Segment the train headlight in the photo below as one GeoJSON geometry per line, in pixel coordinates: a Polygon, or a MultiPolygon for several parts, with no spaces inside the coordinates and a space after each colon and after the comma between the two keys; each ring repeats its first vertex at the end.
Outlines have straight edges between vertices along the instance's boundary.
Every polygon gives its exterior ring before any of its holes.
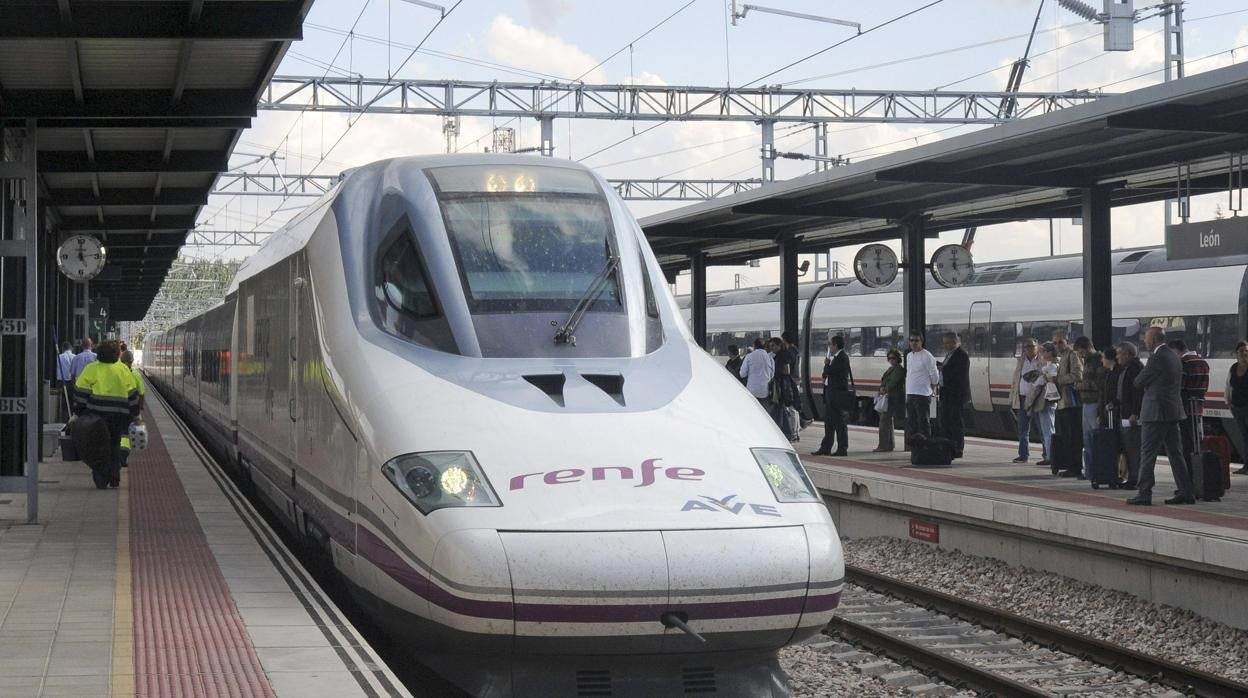
{"type": "Polygon", "coordinates": [[[382,472],[392,484],[424,514],[443,508],[456,507],[500,506],[498,499],[478,463],[470,452],[458,451],[438,451],[409,454],[397,457],[386,463],[382,468],[382,472]]]}
{"type": "Polygon", "coordinates": [[[803,502],[816,502],[820,501],[816,490],[795,453],[784,449],[764,448],[756,448],[751,450],[777,501],[784,503],[803,502]]]}

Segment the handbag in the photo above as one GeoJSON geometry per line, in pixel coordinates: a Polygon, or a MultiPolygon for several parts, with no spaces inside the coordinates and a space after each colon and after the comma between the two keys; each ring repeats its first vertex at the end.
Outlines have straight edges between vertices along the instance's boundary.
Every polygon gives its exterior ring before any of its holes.
{"type": "Polygon", "coordinates": [[[878,413],[882,414],[888,412],[889,407],[889,403],[887,394],[879,394],[874,399],[874,410],[878,413]]]}

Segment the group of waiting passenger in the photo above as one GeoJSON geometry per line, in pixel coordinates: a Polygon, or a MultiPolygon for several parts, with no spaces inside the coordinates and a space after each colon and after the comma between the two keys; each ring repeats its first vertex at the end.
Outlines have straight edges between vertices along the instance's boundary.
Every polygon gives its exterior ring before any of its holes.
{"type": "Polygon", "coordinates": [[[134,355],[124,344],[114,340],[104,340],[96,347],[90,338],[84,338],[76,348],[63,341],[57,360],[58,383],[75,415],[91,413],[99,417],[107,428],[110,450],[109,462],[98,468],[92,467],[93,479],[97,488],[119,487],[121,470],[129,447],[130,428],[132,423],[142,423],[140,414],[146,390],[141,374],[133,366],[134,355]]]}
{"type": "MultiPolygon", "coordinates": [[[[1152,327],[1143,336],[1149,361],[1144,362],[1135,343],[1125,342],[1096,351],[1086,336],[1069,343],[1065,332],[1055,333],[1051,341],[1041,345],[1034,339],[1026,339],[1014,373],[1010,399],[1018,422],[1018,455],[1014,463],[1028,462],[1031,424],[1036,422],[1042,436],[1042,465],[1050,466],[1061,476],[1085,479],[1093,476],[1093,431],[1109,429],[1114,433],[1120,486],[1138,490],[1127,502],[1134,505],[1151,505],[1156,459],[1164,448],[1177,486],[1173,497],[1165,500],[1167,504],[1194,504],[1190,455],[1198,451],[1197,434],[1209,383],[1209,364],[1180,339],[1166,340],[1164,328],[1152,327]],[[1061,449],[1054,445],[1054,434],[1061,436],[1061,449]]],[[[1248,437],[1248,343],[1240,342],[1236,349],[1237,360],[1227,376],[1227,398],[1241,433],[1248,437]]]]}
{"type": "MultiPolygon", "coordinates": [[[[1163,450],[1169,455],[1177,489],[1167,504],[1192,504],[1195,500],[1188,456],[1198,449],[1196,423],[1201,417],[1209,383],[1209,364],[1180,339],[1166,340],[1164,328],[1152,327],[1143,339],[1150,358],[1146,365],[1131,341],[1096,351],[1086,336],[1071,341],[1061,330],[1042,345],[1035,339],[1024,340],[1009,393],[1018,428],[1018,463],[1028,462],[1032,423],[1040,430],[1042,449],[1041,466],[1055,467],[1054,433],[1069,452],[1055,474],[1083,479],[1091,477],[1093,430],[1113,430],[1119,456],[1120,486],[1138,490],[1129,504],[1151,505],[1156,459],[1163,450]]],[[[964,446],[963,409],[970,399],[969,357],[953,331],[941,336],[946,358],[940,362],[925,348],[922,332],[911,332],[906,357],[897,348],[887,351],[888,366],[878,388],[879,440],[876,453],[895,450],[894,426],[904,424],[906,447],[914,437],[929,437],[933,399],[939,401],[935,422],[942,435],[953,442],[955,458],[961,457],[964,446]]],[[[794,443],[809,419],[802,414],[797,383],[799,353],[790,336],[755,340],[754,349],[743,357],[730,345],[727,368],[742,381],[794,443]],[[786,408],[798,417],[786,421],[786,408]]],[[[844,456],[848,453],[848,417],[858,400],[843,337],[833,336],[823,365],[824,436],[816,455],[844,456]]],[[[1248,342],[1239,342],[1226,380],[1225,397],[1240,433],[1248,439],[1248,342]]],[[[1247,464],[1236,473],[1248,474],[1247,464]]]]}
{"type": "Polygon", "coordinates": [[[792,443],[799,440],[799,433],[811,420],[802,410],[796,378],[799,374],[799,352],[791,334],[786,332],[779,337],[773,337],[768,340],[755,339],[752,348],[742,357],[736,344],[728,347],[729,357],[726,366],[760,403],[792,443]]]}

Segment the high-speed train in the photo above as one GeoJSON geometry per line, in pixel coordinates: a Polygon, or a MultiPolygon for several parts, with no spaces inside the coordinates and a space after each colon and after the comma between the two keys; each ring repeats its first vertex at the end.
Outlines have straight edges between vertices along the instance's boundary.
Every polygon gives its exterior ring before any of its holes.
{"type": "Polygon", "coordinates": [[[820,632],[838,604],[844,569],[838,533],[796,453],[755,400],[694,342],[639,227],[606,181],[579,165],[543,158],[474,155],[392,159],[357,168],[244,262],[220,306],[146,340],[146,368],[155,385],[298,535],[324,550],[366,608],[436,668],[476,695],[685,695],[687,690],[732,695],[788,695],[776,650],[820,632]]]}
{"type": "MultiPolygon", "coordinates": [[[[1048,341],[1056,330],[1066,330],[1072,338],[1083,334],[1082,258],[1078,255],[977,264],[968,285],[946,289],[929,280],[927,288],[928,348],[940,359],[942,333],[957,331],[971,358],[972,403],[969,407],[968,434],[1013,437],[1016,425],[1008,404],[1013,373],[1024,337],[1048,341]]],[[[1133,341],[1143,354],[1143,333],[1149,326],[1164,326],[1168,338],[1180,338],[1210,361],[1211,375],[1206,411],[1207,429],[1220,429],[1230,435],[1240,453],[1245,453],[1243,440],[1234,427],[1222,393],[1236,343],[1248,335],[1248,255],[1201,260],[1169,261],[1163,246],[1113,252],[1113,342],[1133,341]]],[[[832,335],[843,335],[860,397],[865,401],[858,414],[874,416],[869,404],[887,367],[886,352],[895,346],[904,353],[908,328],[902,328],[901,280],[883,289],[871,289],[852,279],[799,285],[800,317],[808,392],[816,412],[820,407],[822,361],[832,335]]],[[[717,357],[727,356],[727,346],[751,347],[754,338],[780,334],[779,287],[771,286],[708,294],[707,349],[717,357]]],[[[688,317],[688,296],[677,299],[688,317]]]]}

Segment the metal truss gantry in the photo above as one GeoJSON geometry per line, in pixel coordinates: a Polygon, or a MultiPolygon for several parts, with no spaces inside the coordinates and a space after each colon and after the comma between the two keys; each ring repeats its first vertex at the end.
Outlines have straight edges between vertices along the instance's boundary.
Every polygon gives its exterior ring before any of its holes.
{"type": "MultiPolygon", "coordinates": [[[[759,179],[610,179],[609,182],[623,199],[654,201],[699,201],[742,192],[760,187],[763,181],[759,179]]],[[[211,194],[222,195],[240,195],[289,198],[318,197],[328,191],[341,179],[341,175],[319,174],[284,174],[230,172],[222,174],[211,194]]],[[[235,244],[251,244],[246,241],[235,244]]]]}
{"type": "Polygon", "coordinates": [[[771,86],[747,88],[692,86],[603,85],[550,82],[482,82],[447,80],[410,80],[371,78],[278,76],[271,80],[257,107],[262,110],[460,116],[527,117],[539,119],[574,118],[650,121],[719,121],[824,123],[829,122],[951,124],[994,124],[1002,122],[1002,101],[1018,99],[1017,117],[1031,116],[1095,100],[1102,95],[1081,89],[1063,92],[978,92],[784,88],[771,86]]]}
{"type": "Polygon", "coordinates": [[[554,118],[648,121],[731,121],[757,123],[761,128],[761,178],[768,182],[775,180],[774,126],[778,122],[821,124],[836,122],[871,123],[991,125],[1079,105],[1102,97],[1100,93],[1084,90],[1057,92],[821,89],[766,86],[743,88],[704,86],[663,86],[546,82],[495,82],[351,77],[274,76],[257,104],[260,110],[422,115],[459,118],[464,116],[536,118],[541,124],[540,153],[549,156],[554,154],[554,118]]]}

